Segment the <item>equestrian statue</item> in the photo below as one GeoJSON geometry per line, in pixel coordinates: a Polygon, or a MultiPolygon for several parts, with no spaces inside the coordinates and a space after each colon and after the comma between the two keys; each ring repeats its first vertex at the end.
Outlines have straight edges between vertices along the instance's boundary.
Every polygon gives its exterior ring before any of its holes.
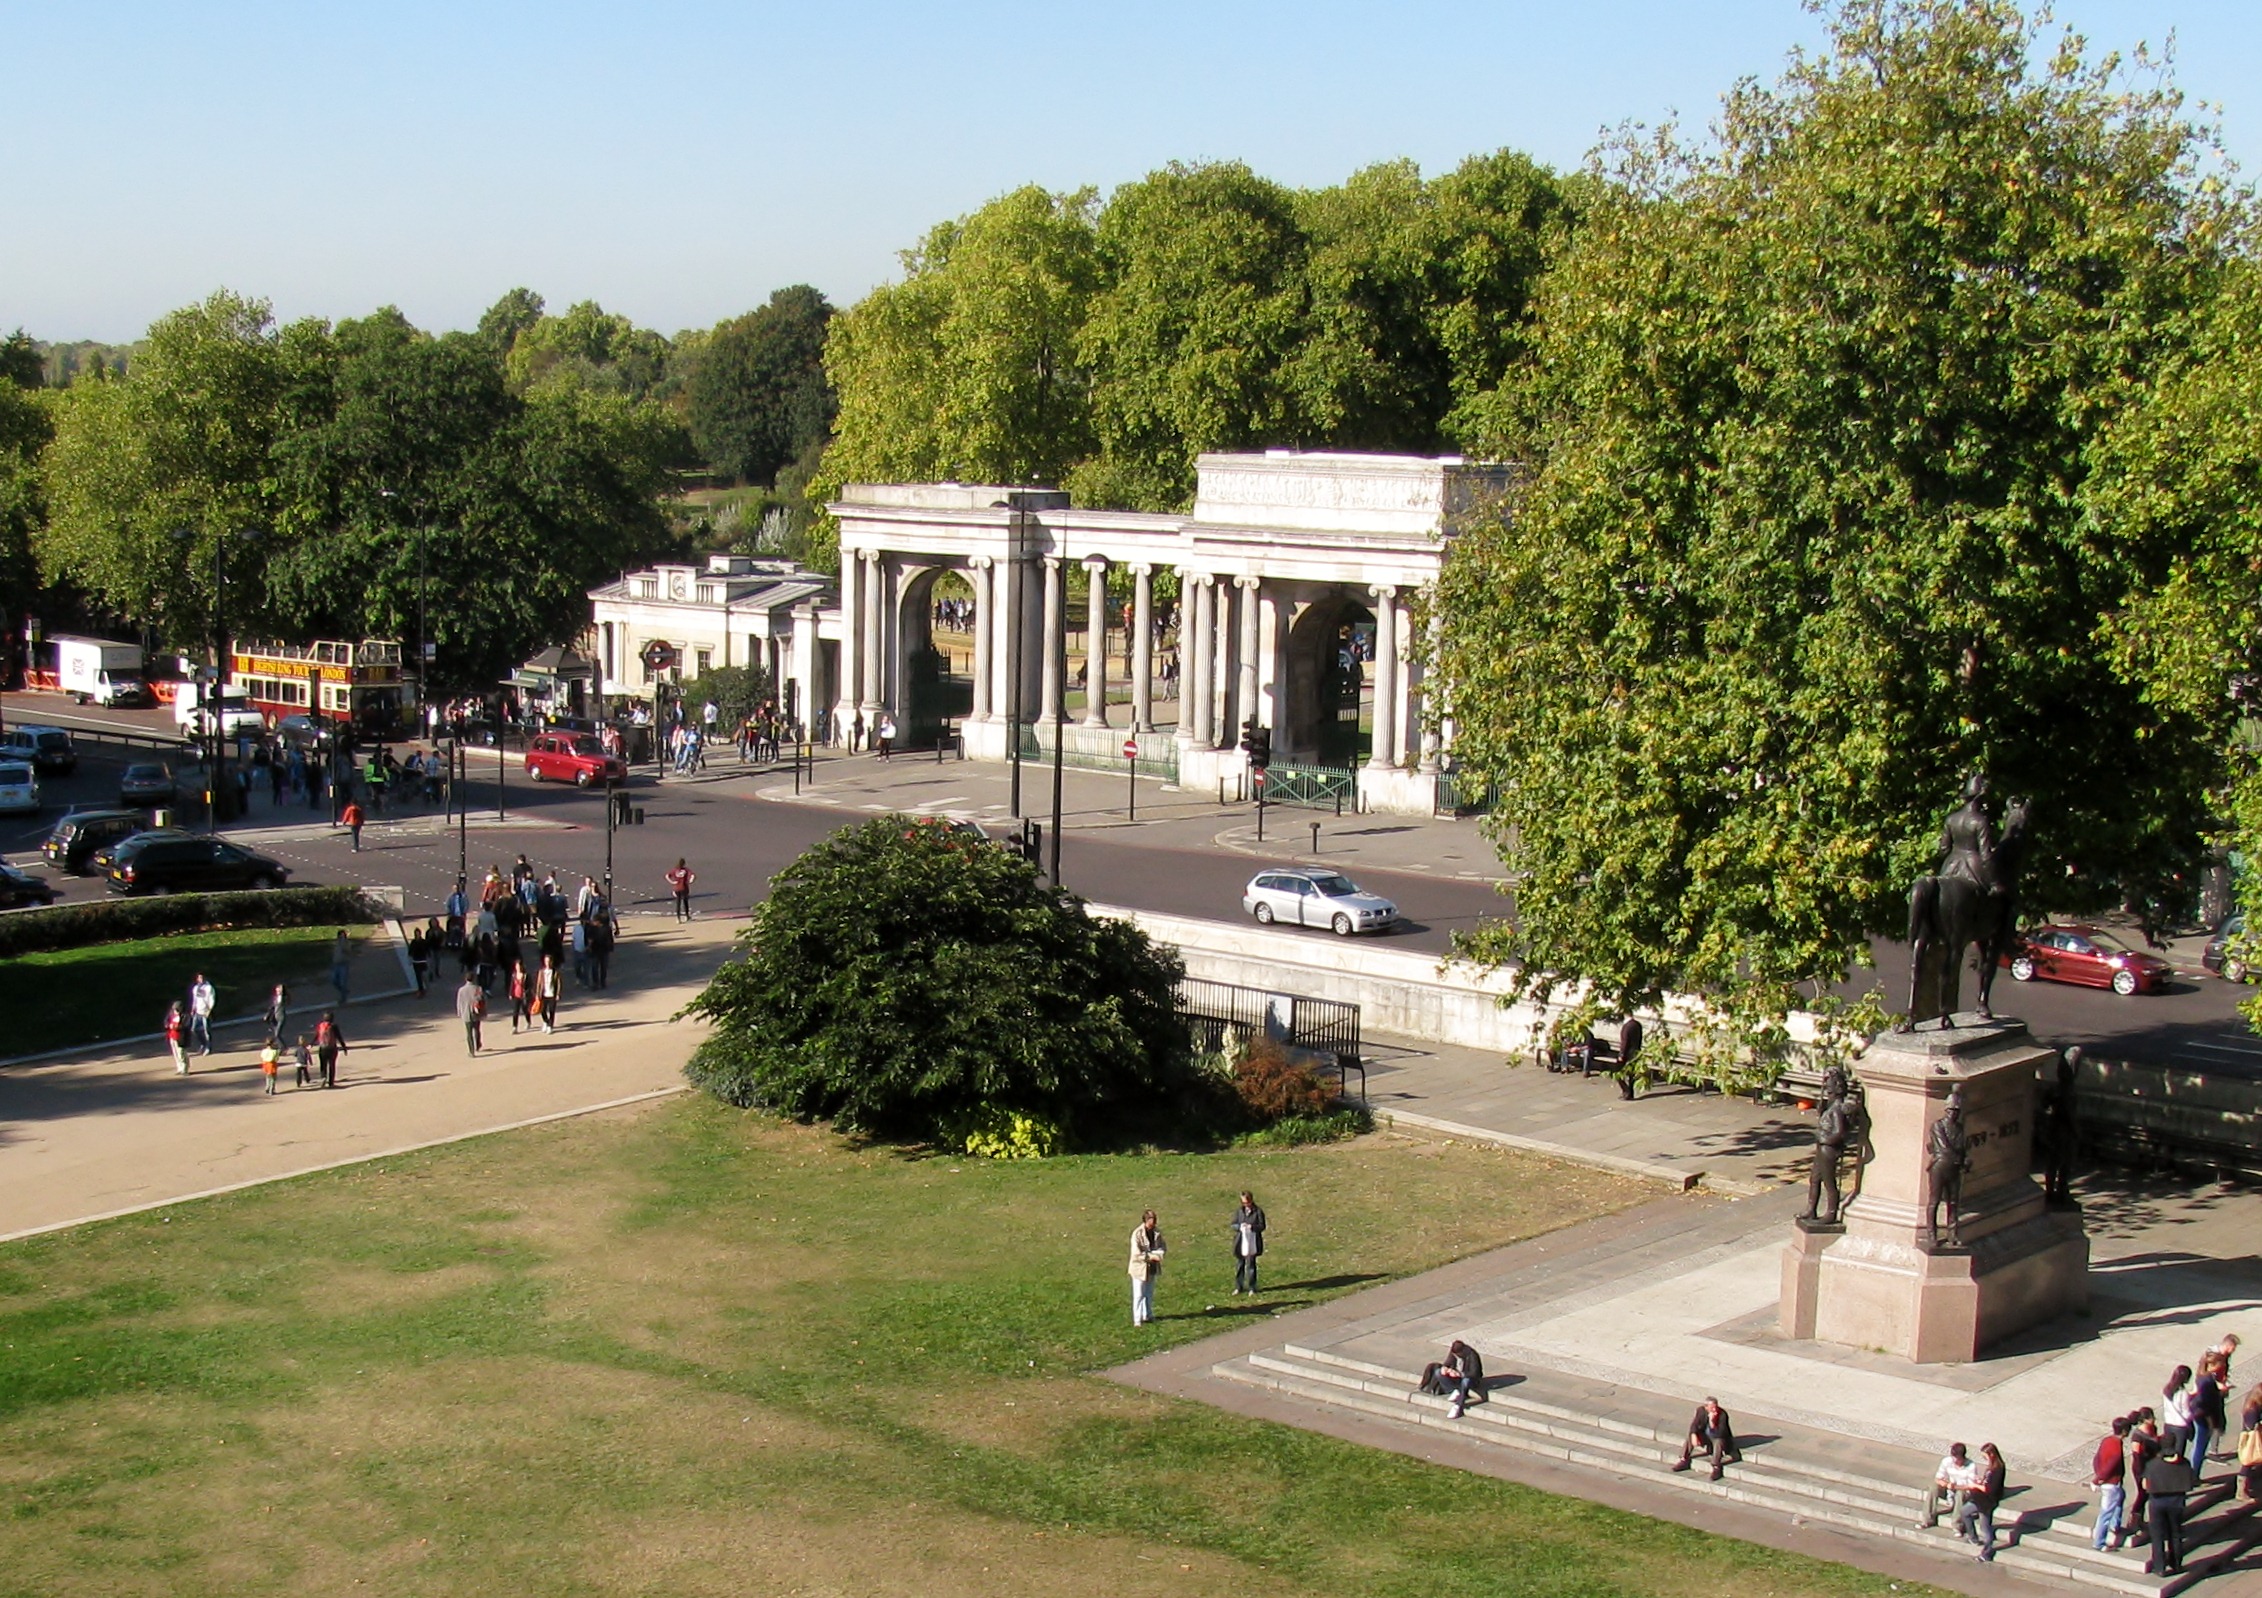
{"type": "Polygon", "coordinates": [[[2016,797],[2007,808],[1999,836],[1986,806],[1987,778],[1976,771],[1966,781],[1963,803],[1946,819],[1940,843],[1943,862],[1935,873],[1919,878],[1910,893],[1909,941],[1911,949],[1910,997],[1904,1031],[1936,1018],[1945,1027],[1953,1024],[1966,948],[1975,948],[1978,958],[1977,1013],[1992,1020],[1991,992],[1996,973],[2016,931],[2015,893],[2030,815],[2029,801],[2016,797]]]}

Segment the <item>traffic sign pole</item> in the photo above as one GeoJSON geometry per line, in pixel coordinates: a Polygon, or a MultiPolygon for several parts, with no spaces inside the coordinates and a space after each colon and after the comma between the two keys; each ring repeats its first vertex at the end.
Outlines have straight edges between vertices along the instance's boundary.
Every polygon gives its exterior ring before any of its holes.
{"type": "Polygon", "coordinates": [[[1127,819],[1136,821],[1136,763],[1138,748],[1136,737],[1126,738],[1123,748],[1127,764],[1127,819]]]}
{"type": "Polygon", "coordinates": [[[1266,771],[1260,767],[1253,774],[1257,808],[1257,839],[1261,844],[1264,840],[1265,795],[1266,789],[1266,771]]]}

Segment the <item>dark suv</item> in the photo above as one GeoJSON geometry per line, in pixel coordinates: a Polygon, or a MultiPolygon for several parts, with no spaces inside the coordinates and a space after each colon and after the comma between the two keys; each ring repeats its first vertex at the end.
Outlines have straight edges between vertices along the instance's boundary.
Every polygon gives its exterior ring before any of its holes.
{"type": "Polygon", "coordinates": [[[67,815],[57,822],[42,846],[42,855],[50,866],[75,874],[88,874],[96,853],[150,828],[146,812],[118,809],[83,811],[67,815]]]}
{"type": "Polygon", "coordinates": [[[281,887],[287,880],[290,872],[279,863],[220,838],[169,830],[143,833],[112,849],[107,879],[111,891],[123,893],[200,892],[281,887]]]}

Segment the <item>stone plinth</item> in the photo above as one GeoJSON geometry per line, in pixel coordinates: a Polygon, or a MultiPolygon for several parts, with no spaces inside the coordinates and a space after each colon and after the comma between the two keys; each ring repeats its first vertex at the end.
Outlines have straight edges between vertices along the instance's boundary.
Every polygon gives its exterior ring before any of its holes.
{"type": "Polygon", "coordinates": [[[1879,1036],[1855,1068],[1866,1093],[1874,1157],[1862,1171],[1860,1193],[1844,1207],[1842,1234],[1799,1231],[1785,1247],[1780,1319],[1784,1334],[1894,1353],[1920,1363],[1967,1362],[2006,1336],[2087,1306],[2088,1247],[2077,1212],[2051,1211],[2029,1173],[2037,1107],[2037,1067],[2054,1058],[2017,1022],[1958,1017],[1956,1026],[1879,1036]],[[1926,1151],[1929,1129],[1956,1088],[1962,1092],[1970,1161],[1963,1180],[1959,1245],[1949,1246],[1944,1222],[1937,1247],[1927,1235],[1926,1151]]]}

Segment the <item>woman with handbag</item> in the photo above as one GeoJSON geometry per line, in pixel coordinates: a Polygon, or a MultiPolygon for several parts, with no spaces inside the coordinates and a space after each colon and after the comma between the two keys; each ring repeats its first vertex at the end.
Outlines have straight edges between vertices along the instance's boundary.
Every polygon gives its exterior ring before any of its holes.
{"type": "Polygon", "coordinates": [[[1130,1239],[1129,1273],[1132,1289],[1132,1320],[1134,1326],[1144,1325],[1153,1319],[1154,1284],[1162,1268],[1165,1255],[1165,1245],[1155,1211],[1149,1209],[1144,1212],[1130,1239]]]}
{"type": "Polygon", "coordinates": [[[2262,1495],[2262,1383],[2258,1383],[2247,1391],[2242,1401],[2237,1452],[2240,1495],[2250,1501],[2262,1495]]]}

